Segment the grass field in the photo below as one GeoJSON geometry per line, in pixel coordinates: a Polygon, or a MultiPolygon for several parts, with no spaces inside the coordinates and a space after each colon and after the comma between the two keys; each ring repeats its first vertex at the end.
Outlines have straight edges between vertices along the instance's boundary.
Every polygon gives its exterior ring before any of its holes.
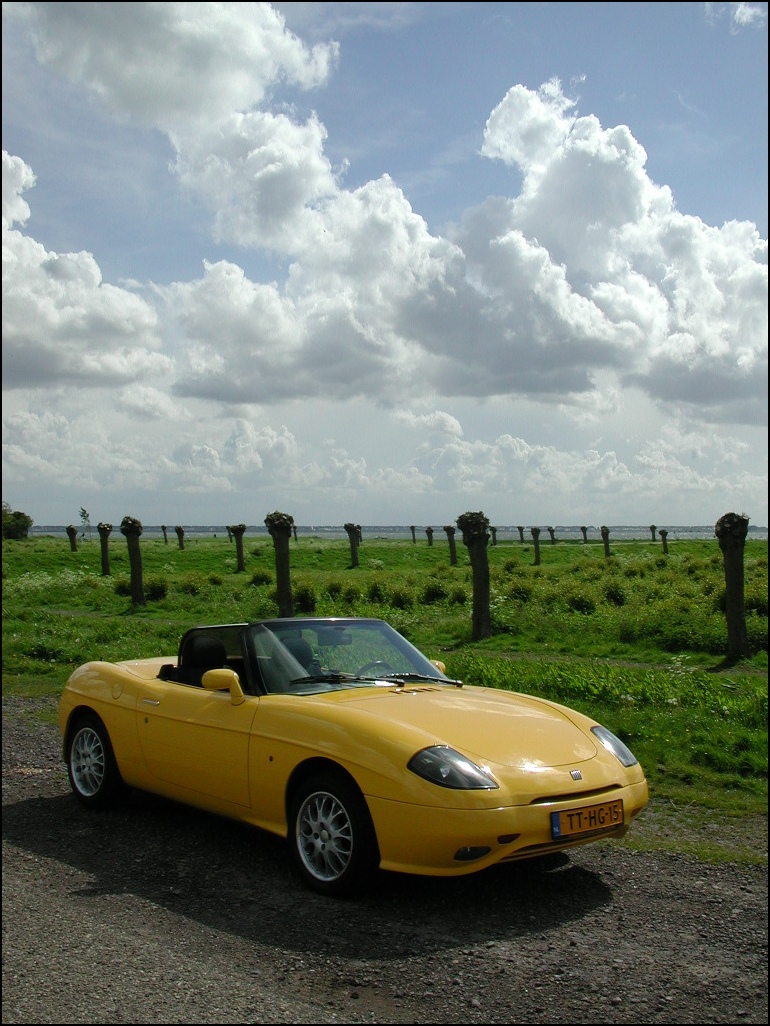
{"type": "MultiPolygon", "coordinates": [[[[717,540],[676,542],[663,554],[660,543],[635,541],[613,544],[608,559],[601,542],[541,544],[541,565],[536,565],[532,545],[510,541],[488,546],[493,636],[474,643],[471,637],[472,582],[467,550],[458,540],[456,565],[451,565],[448,541],[363,540],[353,569],[348,541],[308,537],[289,543],[295,615],[371,615],[385,618],[429,656],[443,660],[450,675],[468,682],[538,694],[586,712],[616,731],[631,747],[645,768],[653,797],[676,808],[698,809],[724,817],[761,817],[767,813],[767,541],[747,540],[744,556],[746,620],[752,658],[733,666],[725,666],[724,564],[717,540]]],[[[73,553],[68,540],[45,536],[3,543],[3,696],[57,696],[70,671],[84,661],[175,654],[182,631],[193,624],[236,622],[276,615],[275,554],[270,538],[244,536],[245,571],[237,572],[236,546],[225,537],[188,540],[182,550],[175,539],[140,539],[146,607],[132,606],[126,540],[116,530],[109,541],[110,576],[102,576],[100,541],[81,540],[73,553]]]]}

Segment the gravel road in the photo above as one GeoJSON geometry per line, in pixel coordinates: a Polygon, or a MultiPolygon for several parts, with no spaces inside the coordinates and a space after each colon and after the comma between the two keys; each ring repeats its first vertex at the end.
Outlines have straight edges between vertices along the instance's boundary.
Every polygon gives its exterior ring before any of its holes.
{"type": "Polygon", "coordinates": [[[355,902],[328,900],[303,889],[288,870],[281,842],[249,828],[144,795],[133,794],[119,811],[98,814],[80,807],[71,796],[60,754],[57,730],[28,715],[28,707],[3,700],[3,1023],[767,1023],[767,866],[708,865],[680,855],[633,852],[624,841],[590,845],[549,861],[514,864],[455,881],[385,875],[375,893],[355,902]]]}

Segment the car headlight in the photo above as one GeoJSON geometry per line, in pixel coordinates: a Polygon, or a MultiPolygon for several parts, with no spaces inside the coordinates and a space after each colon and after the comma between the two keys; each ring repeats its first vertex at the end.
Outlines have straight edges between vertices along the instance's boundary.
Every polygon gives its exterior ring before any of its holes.
{"type": "Polygon", "coordinates": [[[615,735],[609,730],[602,726],[593,726],[591,731],[606,749],[613,754],[624,767],[630,767],[636,764],[638,761],[629,748],[615,735]]]}
{"type": "Polygon", "coordinates": [[[426,748],[416,753],[408,763],[408,768],[417,775],[440,786],[455,789],[496,789],[500,786],[488,773],[460,753],[448,746],[436,746],[426,748]]]}

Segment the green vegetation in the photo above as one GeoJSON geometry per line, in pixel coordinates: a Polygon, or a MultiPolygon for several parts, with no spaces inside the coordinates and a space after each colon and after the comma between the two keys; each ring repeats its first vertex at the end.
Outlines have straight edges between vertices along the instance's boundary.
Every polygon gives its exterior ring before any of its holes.
{"type": "Polygon", "coordinates": [[[34,521],[26,514],[20,511],[12,511],[11,507],[7,502],[3,501],[2,506],[2,535],[3,539],[26,539],[34,521]]]}
{"type": "MultiPolygon", "coordinates": [[[[489,546],[492,636],[474,644],[471,639],[472,584],[467,549],[457,544],[457,565],[451,566],[447,544],[364,538],[358,550],[359,567],[351,568],[349,541],[303,538],[291,542],[291,579],[296,615],[372,615],[386,619],[430,656],[444,661],[448,674],[468,682],[538,694],[588,713],[611,728],[629,744],[646,770],[652,796],[661,808],[700,810],[711,820],[747,822],[767,814],[767,542],[748,539],[744,553],[746,617],[752,659],[729,667],[723,661],[726,645],[724,562],[717,541],[670,542],[667,555],[655,541],[618,543],[606,559],[602,543],[541,545],[541,564],[535,567],[533,546],[512,541],[489,546]]],[[[101,576],[100,545],[84,539],[73,553],[67,540],[43,537],[3,541],[3,695],[26,697],[56,696],[74,667],[94,657],[112,660],[175,653],[180,635],[188,626],[208,622],[238,622],[276,614],[275,552],[269,536],[244,537],[245,572],[237,572],[236,546],[226,538],[187,539],[184,551],[160,538],[140,541],[147,607],[132,606],[127,541],[117,533],[109,539],[110,576],[101,576]]],[[[707,838],[697,851],[702,855],[715,846],[707,838]]]]}

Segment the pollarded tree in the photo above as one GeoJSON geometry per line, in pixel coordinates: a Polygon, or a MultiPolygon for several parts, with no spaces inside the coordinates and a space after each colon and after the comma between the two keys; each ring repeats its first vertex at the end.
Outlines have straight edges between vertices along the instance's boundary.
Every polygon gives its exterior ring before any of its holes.
{"type": "Polygon", "coordinates": [[[605,558],[611,558],[610,541],[609,543],[610,533],[609,529],[605,524],[600,528],[600,533],[603,541],[605,558]]]}
{"type": "Polygon", "coordinates": [[[461,530],[463,542],[467,546],[472,569],[473,605],[472,614],[472,631],[473,641],[491,636],[490,587],[490,575],[487,548],[490,536],[489,531],[489,519],[481,512],[466,512],[456,519],[457,527],[461,530]]]}
{"type": "Polygon", "coordinates": [[[539,566],[541,562],[539,539],[540,535],[540,527],[532,527],[530,530],[533,540],[534,548],[534,565],[539,566]]]}
{"type": "Polygon", "coordinates": [[[126,515],[121,522],[120,532],[126,537],[130,564],[131,590],[132,601],[135,605],[146,606],[146,601],[143,588],[143,581],[142,562],[139,542],[139,538],[144,528],[139,520],[126,515]]]}
{"type": "Polygon", "coordinates": [[[245,572],[245,564],[243,544],[243,536],[247,527],[245,523],[240,524],[227,527],[228,533],[232,533],[235,539],[237,563],[237,572],[245,572]]]}
{"type": "Polygon", "coordinates": [[[276,511],[267,515],[264,522],[273,540],[275,553],[277,596],[280,617],[292,617],[294,613],[294,606],[290,575],[289,541],[292,535],[294,520],[291,515],[276,511]]]}
{"type": "Polygon", "coordinates": [[[455,540],[455,527],[451,525],[447,525],[443,528],[447,536],[448,540],[450,556],[450,565],[454,566],[457,565],[456,547],[455,540]]]}
{"type": "Polygon", "coordinates": [[[727,659],[732,662],[749,657],[750,653],[745,615],[744,580],[744,549],[748,528],[749,518],[742,514],[729,513],[722,516],[715,525],[715,533],[723,554],[726,591],[725,606],[727,629],[727,659]]]}
{"type": "Polygon", "coordinates": [[[358,546],[360,537],[359,528],[351,522],[344,523],[344,528],[348,536],[350,546],[351,558],[351,567],[355,568],[359,566],[358,553],[358,546]]]}
{"type": "Polygon", "coordinates": [[[66,530],[69,540],[72,553],[77,551],[77,536],[78,532],[77,528],[73,525],[68,525],[66,530]]]}
{"type": "Polygon", "coordinates": [[[109,536],[113,528],[112,524],[100,522],[97,526],[100,542],[102,576],[110,576],[111,573],[110,566],[108,542],[109,536]]]}

